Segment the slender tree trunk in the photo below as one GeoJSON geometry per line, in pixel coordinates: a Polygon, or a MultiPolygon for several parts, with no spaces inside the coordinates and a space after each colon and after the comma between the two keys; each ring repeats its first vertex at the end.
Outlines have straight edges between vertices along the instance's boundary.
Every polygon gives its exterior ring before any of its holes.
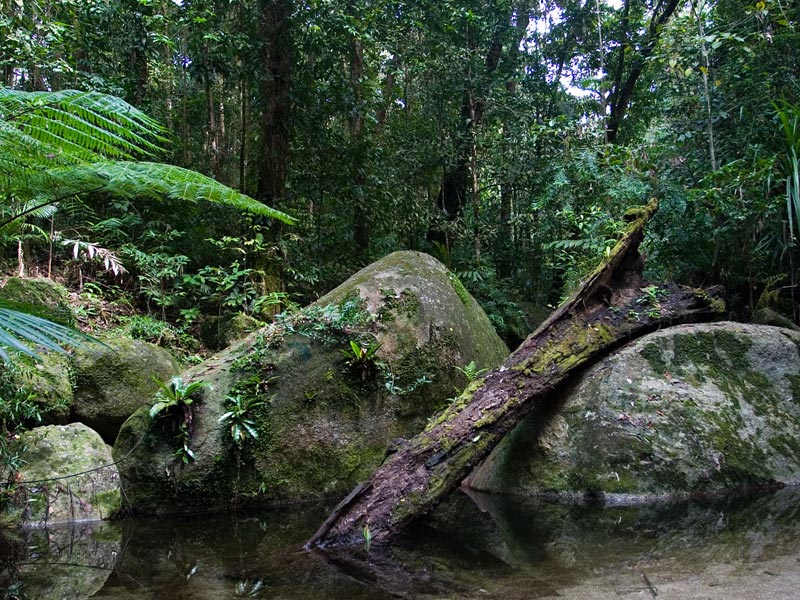
{"type": "Polygon", "coordinates": [[[701,53],[701,71],[703,82],[704,97],[707,117],[707,127],[710,164],[712,171],[717,171],[716,149],[713,120],[712,101],[712,93],[709,81],[710,67],[711,68],[708,48],[705,39],[705,33],[702,18],[702,14],[695,3],[692,7],[692,12],[697,22],[701,53]]]}
{"type": "Polygon", "coordinates": [[[495,246],[495,255],[496,253],[495,267],[497,274],[500,278],[507,278],[512,274],[513,268],[512,252],[513,252],[515,236],[511,225],[511,221],[513,210],[513,204],[512,200],[513,192],[513,186],[506,181],[501,183],[500,192],[500,205],[498,219],[498,240],[495,246]]]}
{"type": "Polygon", "coordinates": [[[620,128],[630,106],[637,83],[644,70],[648,60],[652,55],[663,31],[663,28],[684,0],[662,0],[656,6],[650,20],[647,33],[641,44],[638,54],[624,51],[631,46],[628,41],[630,24],[627,16],[628,4],[624,4],[623,19],[623,27],[627,28],[623,35],[623,43],[620,48],[616,72],[612,83],[612,87],[604,101],[610,109],[605,134],[608,143],[616,143],[620,128]],[[630,60],[625,59],[628,54],[635,54],[630,60]],[[628,66],[626,75],[626,62],[628,66]]]}
{"type": "MultiPolygon", "coordinates": [[[[470,179],[470,197],[472,209],[473,229],[473,247],[474,257],[476,264],[480,261],[481,255],[480,209],[480,194],[478,164],[478,156],[477,133],[476,129],[472,128],[470,132],[471,137],[469,142],[470,148],[470,159],[469,163],[470,179]]],[[[477,115],[476,110],[475,99],[471,97],[469,102],[470,112],[470,120],[474,121],[477,115]]]]}
{"type": "Polygon", "coordinates": [[[364,49],[361,40],[354,34],[351,40],[350,81],[353,98],[353,104],[350,122],[352,152],[353,188],[354,195],[353,236],[356,254],[364,263],[368,262],[370,241],[368,199],[366,192],[366,154],[364,130],[364,106],[362,89],[364,74],[364,49]]]}
{"type": "Polygon", "coordinates": [[[133,18],[131,33],[133,40],[129,51],[130,71],[132,75],[132,80],[128,87],[128,101],[137,106],[141,106],[147,95],[147,90],[149,79],[149,68],[147,56],[147,47],[148,33],[144,21],[144,16],[152,11],[149,6],[141,5],[134,0],[127,0],[125,9],[133,18]]]}
{"type": "Polygon", "coordinates": [[[206,132],[209,158],[212,173],[217,180],[220,180],[221,174],[219,156],[219,132],[211,78],[208,65],[205,66],[203,77],[204,90],[206,98],[207,119],[208,127],[206,132]]]}
{"type": "Polygon", "coordinates": [[[261,126],[261,160],[259,171],[257,197],[269,204],[279,206],[285,193],[288,163],[291,104],[290,94],[293,66],[292,38],[290,20],[294,4],[288,0],[261,0],[261,10],[260,23],[262,47],[260,56],[262,69],[261,90],[262,113],[261,126]]]}
{"type": "Polygon", "coordinates": [[[473,383],[423,431],[387,458],[369,479],[351,492],[309,541],[306,546],[358,545],[368,536],[373,543],[389,541],[419,517],[427,513],[461,482],[491,451],[508,432],[535,406],[546,406],[557,386],[581,368],[630,340],[668,324],[709,319],[719,315],[720,307],[705,291],[671,287],[658,316],[636,303],[643,284],[641,273],[643,261],[638,251],[645,225],[657,208],[656,201],[634,213],[626,233],[609,256],[586,281],[579,290],[541,325],[500,368],[473,383]]]}
{"type": "MultiPolygon", "coordinates": [[[[514,191],[513,176],[506,174],[500,184],[500,205],[498,217],[498,237],[493,254],[495,267],[498,276],[502,278],[508,277],[512,274],[514,261],[513,259],[514,235],[511,225],[513,213],[513,197],[514,191]]],[[[530,0],[521,0],[515,8],[515,35],[506,52],[506,60],[511,66],[506,83],[506,90],[511,97],[517,93],[517,82],[521,69],[523,52],[521,48],[526,43],[530,21],[530,0]]],[[[504,148],[514,148],[514,143],[510,127],[503,127],[504,148]]]]}
{"type": "Polygon", "coordinates": [[[248,120],[247,87],[243,70],[240,79],[240,133],[238,174],[239,178],[239,190],[243,193],[247,193],[245,184],[246,166],[246,145],[247,133],[249,126],[248,120]]]}

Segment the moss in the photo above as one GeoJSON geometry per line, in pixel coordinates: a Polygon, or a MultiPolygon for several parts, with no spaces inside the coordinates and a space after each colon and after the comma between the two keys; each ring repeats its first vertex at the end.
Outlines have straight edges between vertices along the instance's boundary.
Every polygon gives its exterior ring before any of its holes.
{"type": "Polygon", "coordinates": [[[207,347],[213,350],[219,350],[228,346],[234,342],[259,329],[264,323],[244,313],[236,313],[236,314],[219,317],[209,317],[203,320],[200,327],[200,338],[207,347]]]}
{"type": "Polygon", "coordinates": [[[699,365],[713,369],[712,377],[720,373],[720,362],[723,361],[735,371],[742,370],[752,370],[747,355],[752,343],[746,338],[724,330],[719,330],[692,334],[681,334],[673,336],[674,350],[674,364],[680,367],[699,365]]]}
{"type": "Polygon", "coordinates": [[[23,304],[34,309],[34,313],[42,317],[63,325],[72,326],[76,323],[69,302],[69,293],[66,288],[47,278],[22,278],[12,277],[7,280],[4,286],[0,290],[0,298],[7,301],[23,304]]]}
{"type": "Polygon", "coordinates": [[[454,290],[465,306],[468,306],[471,298],[470,294],[466,288],[457,276],[453,272],[448,272],[448,278],[454,290]]]}
{"type": "Polygon", "coordinates": [[[795,404],[800,404],[800,375],[787,375],[787,380],[788,378],[790,384],[790,388],[792,392],[792,399],[795,404]]]}
{"type": "Polygon", "coordinates": [[[388,323],[394,321],[398,316],[409,320],[416,323],[420,306],[419,296],[409,289],[405,289],[398,293],[393,289],[389,288],[387,289],[381,289],[382,299],[381,306],[378,312],[378,320],[383,323],[388,323]]]}
{"type": "Polygon", "coordinates": [[[663,374],[668,370],[666,361],[662,349],[658,343],[650,342],[643,347],[639,354],[648,362],[654,373],[663,374]]]}
{"type": "Polygon", "coordinates": [[[536,352],[527,360],[512,368],[531,373],[541,374],[550,371],[554,368],[558,369],[562,372],[571,368],[584,360],[599,349],[604,347],[615,341],[616,337],[612,328],[605,324],[585,325],[576,323],[561,335],[550,339],[540,351],[536,352]]]}
{"type": "Polygon", "coordinates": [[[92,502],[95,506],[102,518],[109,518],[115,516],[121,509],[121,495],[119,490],[100,491],[91,498],[92,502]]]}
{"type": "Polygon", "coordinates": [[[674,357],[672,365],[675,371],[689,380],[695,379],[697,384],[710,380],[723,392],[728,400],[738,407],[740,397],[752,405],[757,415],[764,416],[771,414],[776,398],[777,390],[767,377],[752,366],[748,354],[752,344],[747,337],[727,331],[719,330],[692,334],[674,335],[674,357]]]}
{"type": "Polygon", "coordinates": [[[790,458],[795,464],[800,465],[800,441],[797,439],[791,436],[781,434],[776,436],[771,437],[768,441],[769,445],[775,450],[782,455],[790,458]]]}

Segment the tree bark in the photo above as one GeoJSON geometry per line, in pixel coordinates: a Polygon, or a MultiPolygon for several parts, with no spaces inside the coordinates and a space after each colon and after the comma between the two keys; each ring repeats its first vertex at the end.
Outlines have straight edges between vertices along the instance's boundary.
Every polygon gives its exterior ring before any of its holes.
{"type": "Polygon", "coordinates": [[[290,20],[293,10],[293,3],[288,0],[261,0],[260,30],[262,38],[261,59],[262,74],[261,87],[262,116],[261,129],[261,142],[262,154],[258,177],[257,198],[273,206],[279,206],[285,192],[287,173],[288,156],[290,147],[291,85],[293,66],[292,34],[290,20]]]}
{"type": "MultiPolygon", "coordinates": [[[[364,116],[365,106],[363,89],[364,69],[364,48],[358,33],[353,32],[351,39],[350,81],[353,98],[353,103],[350,121],[350,127],[352,150],[351,158],[353,170],[353,190],[355,195],[353,205],[353,230],[354,254],[366,265],[369,261],[369,253],[370,237],[368,195],[366,190],[367,154],[364,125],[364,116]]],[[[355,8],[352,2],[348,5],[351,14],[355,14],[355,8]]]]}
{"type": "Polygon", "coordinates": [[[572,374],[630,340],[668,324],[709,320],[721,315],[724,305],[706,291],[673,286],[664,290],[666,296],[656,305],[644,303],[641,292],[643,260],[638,251],[645,225],[658,208],[655,200],[648,205],[631,212],[628,229],[611,253],[574,294],[514,352],[502,366],[481,379],[472,382],[454,402],[431,422],[425,430],[388,457],[369,479],[351,492],[307,543],[305,547],[348,546],[362,543],[368,538],[372,544],[391,540],[415,520],[428,512],[461,482],[489,453],[530,409],[551,402],[552,392],[572,374]]]}

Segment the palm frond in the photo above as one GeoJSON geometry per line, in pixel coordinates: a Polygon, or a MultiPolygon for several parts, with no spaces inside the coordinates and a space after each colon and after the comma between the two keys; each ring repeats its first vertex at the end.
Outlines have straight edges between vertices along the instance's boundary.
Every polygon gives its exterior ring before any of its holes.
{"type": "Polygon", "coordinates": [[[39,359],[37,350],[46,350],[64,353],[64,346],[82,347],[89,343],[100,343],[98,340],[81,332],[30,313],[31,307],[2,300],[0,304],[0,358],[7,363],[12,361],[6,350],[13,350],[39,359]]]}

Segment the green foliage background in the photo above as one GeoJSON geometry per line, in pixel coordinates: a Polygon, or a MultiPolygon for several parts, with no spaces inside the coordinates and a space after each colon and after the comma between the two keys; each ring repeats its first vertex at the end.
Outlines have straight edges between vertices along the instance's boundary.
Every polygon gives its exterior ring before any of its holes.
{"type": "MultiPolygon", "coordinates": [[[[338,284],[358,268],[396,248],[420,249],[438,256],[481,301],[507,340],[513,343],[526,334],[534,317],[566,295],[612,243],[626,208],[660,197],[661,209],[647,239],[648,267],[654,278],[726,286],[737,316],[748,317],[765,291],[792,306],[797,264],[796,144],[780,121],[798,116],[799,6],[777,0],[664,2],[626,0],[621,3],[525,0],[380,2],[374,1],[134,0],[4,2],[0,19],[0,70],[5,82],[0,101],[25,91],[71,97],[67,89],[116,95],[154,120],[141,121],[156,137],[114,156],[103,153],[102,136],[86,148],[108,159],[98,168],[90,155],[49,191],[61,199],[58,211],[31,212],[28,219],[0,229],[10,268],[21,244],[30,268],[49,259],[70,282],[93,281],[103,299],[124,301],[182,328],[195,326],[203,315],[242,311],[265,318],[275,309],[257,302],[268,292],[303,303],[338,284]],[[202,184],[184,171],[170,170],[191,192],[178,193],[164,167],[141,162],[168,142],[173,151],[165,162],[200,172],[297,218],[294,228],[232,208],[182,203],[202,184]],[[108,276],[97,262],[78,261],[52,241],[54,233],[108,250],[129,272],[122,280],[108,276]]],[[[20,211],[26,202],[37,201],[35,178],[58,178],[45,154],[5,138],[3,149],[27,160],[25,177],[13,176],[13,194],[5,193],[3,211],[20,211]]]]}

